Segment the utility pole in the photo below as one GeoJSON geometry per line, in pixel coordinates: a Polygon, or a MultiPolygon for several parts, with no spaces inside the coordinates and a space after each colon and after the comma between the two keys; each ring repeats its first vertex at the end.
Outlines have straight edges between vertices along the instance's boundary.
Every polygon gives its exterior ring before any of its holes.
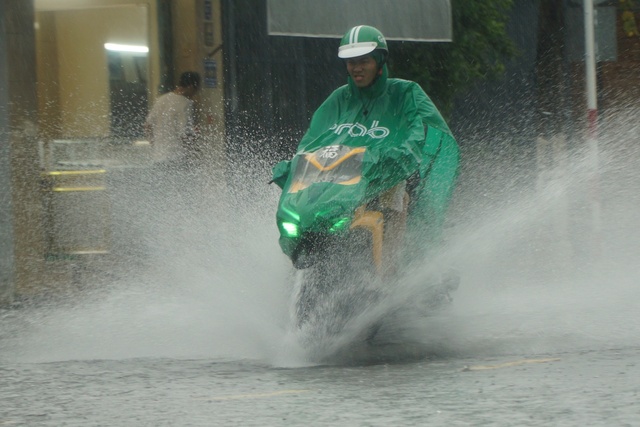
{"type": "Polygon", "coordinates": [[[589,199],[591,215],[591,233],[593,233],[593,256],[598,256],[601,249],[601,210],[599,168],[598,125],[597,91],[596,74],[596,55],[595,30],[594,4],[593,0],[584,0],[585,54],[586,88],[587,108],[587,132],[586,136],[587,148],[589,192],[589,199]]]}
{"type": "Polygon", "coordinates": [[[586,79],[587,103],[588,137],[590,144],[590,148],[595,148],[597,153],[597,122],[598,118],[597,103],[596,65],[595,26],[594,9],[593,0],[584,0],[584,15],[585,37],[585,57],[586,79]]]}

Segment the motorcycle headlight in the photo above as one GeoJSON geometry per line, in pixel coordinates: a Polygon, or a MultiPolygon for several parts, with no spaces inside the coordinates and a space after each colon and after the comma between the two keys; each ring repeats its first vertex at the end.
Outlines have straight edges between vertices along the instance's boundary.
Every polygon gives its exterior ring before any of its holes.
{"type": "Polygon", "coordinates": [[[294,238],[299,236],[299,225],[295,223],[291,222],[282,222],[281,224],[282,230],[287,237],[289,237],[294,238]]]}

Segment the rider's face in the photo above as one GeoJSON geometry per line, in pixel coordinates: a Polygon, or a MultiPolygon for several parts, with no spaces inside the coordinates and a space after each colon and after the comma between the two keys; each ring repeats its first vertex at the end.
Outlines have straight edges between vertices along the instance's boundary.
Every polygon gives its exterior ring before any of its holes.
{"type": "Polygon", "coordinates": [[[378,67],[376,62],[371,55],[366,55],[348,59],[346,61],[347,70],[357,87],[362,88],[369,86],[374,80],[378,72],[378,67]]]}

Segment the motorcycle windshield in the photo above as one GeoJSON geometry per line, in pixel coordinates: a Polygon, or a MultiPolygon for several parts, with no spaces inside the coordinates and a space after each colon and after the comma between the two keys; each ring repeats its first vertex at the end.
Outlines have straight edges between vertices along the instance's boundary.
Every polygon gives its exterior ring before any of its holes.
{"type": "Polygon", "coordinates": [[[311,152],[303,152],[295,156],[291,163],[292,168],[289,178],[283,188],[277,214],[278,225],[281,235],[279,242],[285,254],[291,256],[300,241],[304,240],[309,233],[340,234],[348,230],[353,213],[365,200],[368,183],[363,174],[368,149],[364,147],[352,147],[344,145],[330,145],[311,152]]]}
{"type": "Polygon", "coordinates": [[[334,145],[323,148],[312,153],[302,153],[298,161],[289,186],[288,193],[296,193],[303,190],[316,183],[331,183],[345,186],[357,184],[361,181],[362,175],[362,163],[366,148],[362,147],[350,147],[339,145],[334,145]]]}

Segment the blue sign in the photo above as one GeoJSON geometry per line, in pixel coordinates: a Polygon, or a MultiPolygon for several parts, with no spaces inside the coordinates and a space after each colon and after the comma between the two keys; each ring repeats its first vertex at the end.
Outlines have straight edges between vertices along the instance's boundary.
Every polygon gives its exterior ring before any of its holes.
{"type": "Polygon", "coordinates": [[[211,21],[213,12],[212,7],[212,1],[210,0],[204,0],[204,20],[211,21]]]}
{"type": "Polygon", "coordinates": [[[205,58],[204,61],[204,86],[207,88],[217,88],[217,63],[215,59],[205,58]]]}

